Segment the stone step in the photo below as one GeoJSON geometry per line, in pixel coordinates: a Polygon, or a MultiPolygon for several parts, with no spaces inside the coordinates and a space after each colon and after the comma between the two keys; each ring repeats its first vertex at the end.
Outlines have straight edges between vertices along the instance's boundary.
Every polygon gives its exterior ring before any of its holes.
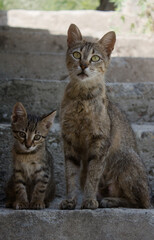
{"type": "MultiPolygon", "coordinates": [[[[10,121],[10,117],[12,110],[14,104],[18,101],[22,102],[29,112],[37,114],[46,114],[54,109],[58,110],[57,117],[59,117],[59,109],[64,90],[68,81],[57,81],[29,79],[10,79],[10,80],[0,78],[0,122],[6,122],[10,121]]],[[[117,103],[120,107],[126,114],[128,118],[131,122],[141,123],[146,122],[154,122],[154,83],[150,82],[142,83],[107,83],[107,91],[109,96],[113,102],[117,103]]]]}
{"type": "MultiPolygon", "coordinates": [[[[0,51],[15,52],[13,51],[24,52],[36,52],[36,53],[40,52],[47,53],[52,52],[65,53],[67,46],[66,47],[67,39],[66,35],[68,30],[66,29],[65,35],[60,34],[55,36],[50,30],[42,29],[31,29],[19,28],[4,26],[0,26],[0,51]]],[[[137,57],[154,57],[153,44],[154,46],[154,38],[143,37],[119,37],[117,32],[117,39],[114,50],[112,56],[137,57]]],[[[94,41],[94,38],[90,37],[87,39],[94,41]]],[[[93,36],[95,37],[95,33],[93,36]]]]}
{"type": "Polygon", "coordinates": [[[68,28],[71,23],[75,23],[82,31],[83,35],[88,36],[97,37],[99,38],[103,36],[101,35],[107,32],[107,31],[114,30],[121,36],[139,36],[137,35],[145,36],[144,32],[146,23],[147,23],[147,19],[143,17],[139,17],[136,13],[131,12],[127,13],[119,12],[111,12],[113,11],[107,12],[90,10],[84,11],[86,10],[76,11],[37,11],[15,10],[11,10],[9,11],[4,11],[0,12],[0,25],[2,26],[19,27],[23,28],[44,29],[50,30],[52,34],[58,35],[60,34],[65,35],[68,28]]]}
{"type": "MultiPolygon", "coordinates": [[[[147,124],[139,125],[133,124],[132,126],[134,131],[136,135],[137,142],[139,151],[145,165],[149,179],[150,186],[153,197],[154,195],[154,151],[153,153],[154,145],[154,125],[145,125],[147,124]]],[[[49,136],[47,140],[47,144],[49,151],[53,153],[54,161],[55,179],[57,188],[56,195],[56,203],[52,206],[55,206],[59,200],[65,196],[65,188],[64,165],[64,161],[62,145],[60,129],[59,123],[55,123],[53,127],[50,132],[49,136]]],[[[4,202],[5,197],[4,190],[6,183],[11,174],[12,168],[12,162],[11,151],[13,138],[11,133],[10,124],[0,124],[0,203],[4,202]]]]}
{"type": "MultiPolygon", "coordinates": [[[[67,78],[68,74],[65,63],[65,54],[60,52],[59,53],[53,52],[28,52],[14,51],[10,52],[4,51],[0,51],[0,60],[1,58],[0,67],[0,78],[24,78],[47,79],[53,79],[62,80],[67,78]]],[[[148,82],[146,81],[153,82],[154,80],[154,58],[142,58],[120,57],[113,57],[110,64],[109,68],[106,74],[106,78],[108,82],[148,82]]]]}
{"type": "Polygon", "coordinates": [[[26,240],[30,239],[37,240],[49,240],[53,239],[58,240],[74,240],[78,239],[83,240],[143,240],[153,240],[154,236],[154,210],[124,209],[109,209],[87,210],[79,210],[67,211],[47,209],[45,210],[13,210],[1,208],[0,211],[0,229],[1,235],[0,239],[13,240],[20,240],[18,239],[26,240]]]}

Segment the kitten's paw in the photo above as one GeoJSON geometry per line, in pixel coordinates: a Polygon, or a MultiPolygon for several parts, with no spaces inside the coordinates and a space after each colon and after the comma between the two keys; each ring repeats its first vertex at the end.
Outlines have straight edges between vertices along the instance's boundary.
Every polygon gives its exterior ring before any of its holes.
{"type": "Polygon", "coordinates": [[[81,209],[97,209],[99,205],[97,200],[93,199],[88,199],[84,200],[82,204],[81,209]]]}
{"type": "Polygon", "coordinates": [[[29,207],[29,203],[25,201],[19,202],[17,201],[13,203],[13,208],[17,210],[26,209],[30,208],[29,207]]]}
{"type": "Polygon", "coordinates": [[[37,210],[46,208],[45,207],[45,203],[41,201],[34,201],[33,203],[33,200],[30,204],[30,209],[36,209],[37,210]]]}
{"type": "Polygon", "coordinates": [[[71,210],[75,209],[76,205],[76,200],[74,199],[70,199],[72,200],[63,200],[60,205],[60,209],[64,210],[69,209],[67,210],[71,210]]]}

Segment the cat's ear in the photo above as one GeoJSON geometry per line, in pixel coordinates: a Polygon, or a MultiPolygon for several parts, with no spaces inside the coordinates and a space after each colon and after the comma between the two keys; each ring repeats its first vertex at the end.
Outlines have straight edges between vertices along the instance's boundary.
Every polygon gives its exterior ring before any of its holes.
{"type": "Polygon", "coordinates": [[[107,33],[99,40],[99,43],[105,47],[106,51],[108,56],[110,56],[112,51],[114,48],[114,47],[116,40],[116,35],[114,31],[111,31],[107,33]]]}
{"type": "Polygon", "coordinates": [[[68,30],[68,36],[67,41],[68,47],[72,47],[76,42],[81,41],[82,41],[82,37],[81,33],[79,29],[75,24],[71,24],[68,30]]]}
{"type": "Polygon", "coordinates": [[[46,116],[42,118],[41,122],[45,127],[45,128],[49,130],[51,127],[54,121],[54,119],[56,115],[56,111],[53,111],[53,112],[46,116]]]}
{"type": "Polygon", "coordinates": [[[18,121],[18,119],[22,119],[27,117],[27,113],[23,105],[21,104],[23,103],[18,102],[14,105],[13,110],[11,118],[13,124],[14,123],[18,121]]]}

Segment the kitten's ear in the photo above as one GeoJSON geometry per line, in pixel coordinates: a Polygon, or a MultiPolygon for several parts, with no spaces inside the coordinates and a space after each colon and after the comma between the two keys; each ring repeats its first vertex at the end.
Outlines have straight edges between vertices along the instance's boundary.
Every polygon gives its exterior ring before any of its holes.
{"type": "Polygon", "coordinates": [[[54,111],[48,115],[44,117],[43,118],[41,121],[41,122],[46,128],[47,129],[49,130],[52,125],[54,121],[54,119],[56,115],[56,111],[54,111]]]}
{"type": "Polygon", "coordinates": [[[72,47],[77,41],[82,41],[82,37],[81,33],[79,29],[75,24],[71,24],[68,30],[68,36],[67,41],[68,47],[72,47]]]}
{"type": "Polygon", "coordinates": [[[108,56],[110,56],[112,51],[114,48],[114,47],[116,40],[116,35],[114,31],[111,31],[109,32],[102,37],[99,41],[100,44],[104,46],[107,52],[108,56]]]}
{"type": "Polygon", "coordinates": [[[21,104],[23,103],[18,102],[14,105],[13,110],[11,118],[12,122],[13,123],[17,122],[18,119],[22,119],[27,117],[27,113],[23,105],[21,104]]]}

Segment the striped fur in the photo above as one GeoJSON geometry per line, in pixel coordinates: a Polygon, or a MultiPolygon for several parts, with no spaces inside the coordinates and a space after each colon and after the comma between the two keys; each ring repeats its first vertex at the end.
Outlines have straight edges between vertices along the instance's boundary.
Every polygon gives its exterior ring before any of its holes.
{"type": "Polygon", "coordinates": [[[38,117],[33,115],[28,115],[25,109],[21,103],[16,103],[13,109],[12,118],[12,131],[15,139],[12,151],[13,159],[13,174],[8,184],[6,193],[7,197],[6,207],[12,207],[16,209],[41,209],[49,206],[50,201],[53,199],[55,190],[53,167],[53,159],[51,155],[45,147],[45,139],[53,122],[56,112],[51,113],[47,116],[42,117],[38,117]]]}

